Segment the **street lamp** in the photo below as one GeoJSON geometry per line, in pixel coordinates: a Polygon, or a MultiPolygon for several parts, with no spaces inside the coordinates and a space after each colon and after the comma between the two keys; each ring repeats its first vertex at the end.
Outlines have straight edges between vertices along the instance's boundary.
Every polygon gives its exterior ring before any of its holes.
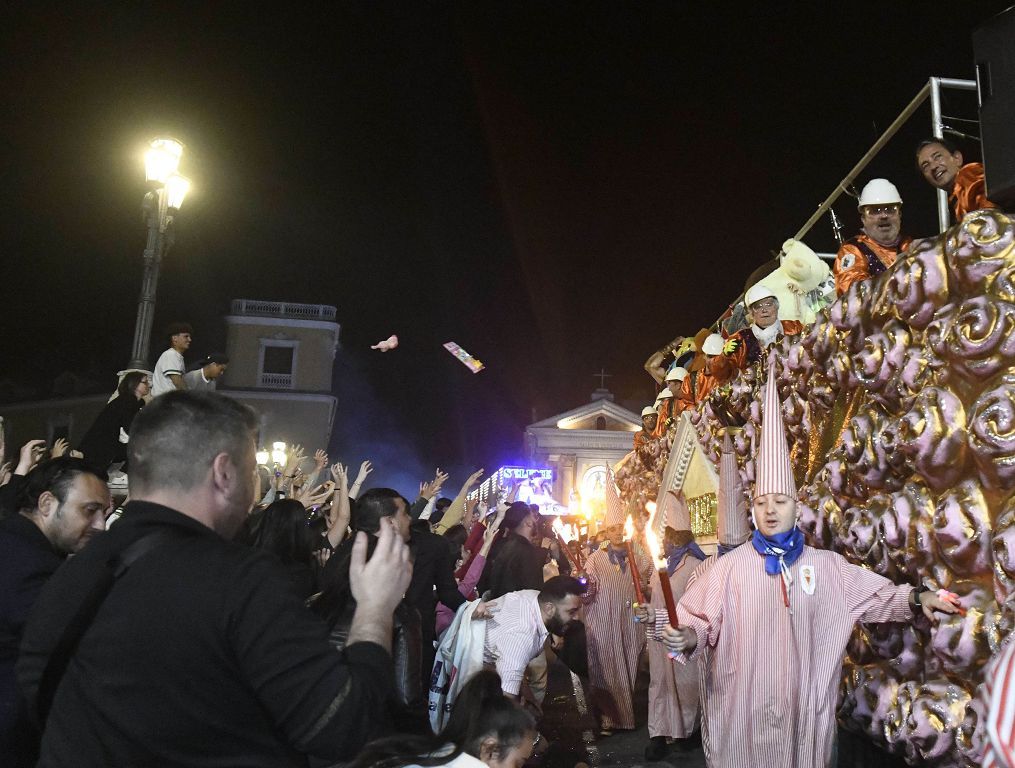
{"type": "Polygon", "coordinates": [[[148,237],[144,254],[144,273],[139,301],[132,350],[132,358],[127,368],[147,370],[159,269],[162,258],[170,249],[174,241],[173,221],[189,188],[189,180],[176,172],[183,152],[183,144],[171,138],[156,138],[151,141],[149,149],[145,156],[146,179],[152,188],[144,197],[142,207],[145,222],[148,228],[148,237]]]}

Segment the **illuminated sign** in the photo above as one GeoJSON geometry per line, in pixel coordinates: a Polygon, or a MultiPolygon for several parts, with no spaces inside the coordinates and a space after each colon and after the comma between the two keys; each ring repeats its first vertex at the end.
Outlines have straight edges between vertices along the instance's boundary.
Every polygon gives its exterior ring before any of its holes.
{"type": "Polygon", "coordinates": [[[470,498],[476,497],[492,506],[502,499],[510,499],[540,506],[540,514],[549,515],[567,514],[567,510],[553,498],[555,471],[550,468],[507,466],[499,469],[470,494],[470,498]]]}

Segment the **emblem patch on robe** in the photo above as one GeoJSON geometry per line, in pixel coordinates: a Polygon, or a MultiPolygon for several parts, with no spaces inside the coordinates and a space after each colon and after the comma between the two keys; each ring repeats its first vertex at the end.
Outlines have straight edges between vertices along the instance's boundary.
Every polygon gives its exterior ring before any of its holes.
{"type": "Polygon", "coordinates": [[[842,257],[840,263],[840,269],[844,270],[850,268],[855,262],[855,255],[849,253],[845,253],[842,257]]]}
{"type": "Polygon", "coordinates": [[[808,595],[814,595],[816,585],[815,568],[811,565],[802,565],[800,569],[800,575],[803,591],[808,595]]]}

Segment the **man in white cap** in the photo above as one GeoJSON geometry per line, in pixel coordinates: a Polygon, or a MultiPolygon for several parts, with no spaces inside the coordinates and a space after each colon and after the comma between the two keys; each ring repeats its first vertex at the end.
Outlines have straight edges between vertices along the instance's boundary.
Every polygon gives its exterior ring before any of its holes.
{"type": "Polygon", "coordinates": [[[797,320],[779,320],[779,301],[772,289],[763,284],[759,283],[751,287],[745,295],[745,304],[748,309],[751,324],[730,336],[724,347],[726,358],[739,371],[760,360],[767,348],[784,336],[800,335],[803,331],[803,325],[797,320]]]}
{"type": "Polygon", "coordinates": [[[894,264],[899,254],[907,250],[913,241],[911,237],[901,235],[901,198],[896,187],[888,179],[871,179],[862,190],[858,206],[862,230],[860,234],[844,242],[838,250],[833,268],[837,294],[843,295],[853,283],[868,279],[881,273],[894,264]]]}
{"type": "MultiPolygon", "coordinates": [[[[599,723],[600,735],[607,736],[615,729],[633,729],[635,725],[632,696],[635,686],[639,657],[645,646],[645,632],[631,614],[636,598],[624,529],[626,517],[611,474],[607,478],[605,487],[606,512],[604,526],[607,542],[588,557],[585,566],[589,586],[584,596],[590,689],[589,696],[591,707],[599,723]]],[[[653,569],[650,557],[633,541],[629,549],[636,559],[635,565],[643,588],[653,569]]]]}
{"type": "MultiPolygon", "coordinates": [[[[954,613],[957,609],[931,592],[905,585],[897,586],[881,576],[846,561],[840,554],[807,547],[796,523],[796,490],[776,386],[766,385],[760,450],[757,457],[752,546],[741,546],[721,557],[689,587],[677,607],[678,626],[663,629],[663,639],[679,664],[697,660],[705,665],[706,695],[703,716],[707,724],[703,744],[708,765],[729,768],[768,766],[811,768],[831,765],[835,727],[835,711],[843,653],[856,622],[905,621],[921,611],[934,623],[935,611],[954,613]],[[709,659],[701,661],[706,648],[712,649],[709,659]]],[[[775,381],[775,358],[770,356],[768,381],[775,381]]]]}
{"type": "Polygon", "coordinates": [[[682,382],[679,398],[681,402],[681,411],[689,408],[706,399],[713,389],[729,380],[735,372],[733,368],[726,363],[724,355],[725,340],[720,334],[712,333],[705,338],[700,351],[704,358],[704,367],[692,376],[687,376],[682,382]]]}
{"type": "MultiPolygon", "coordinates": [[[[685,665],[673,664],[663,643],[653,642],[648,645],[650,674],[648,730],[650,740],[645,752],[646,761],[659,761],[666,755],[668,740],[676,740],[681,747],[690,748],[696,743],[693,737],[698,723],[699,709],[699,688],[697,664],[693,662],[685,665]]],[[[691,574],[706,557],[695,541],[691,528],[690,513],[682,491],[670,491],[665,494],[663,502],[664,535],[663,543],[666,560],[666,574],[669,580],[674,600],[679,600],[684,593],[691,574]]],[[[658,569],[652,576],[649,583],[651,594],[650,605],[656,616],[666,617],[666,608],[660,584],[661,573],[658,569]]],[[[642,620],[647,620],[649,614],[647,610],[636,612],[642,620]]]]}

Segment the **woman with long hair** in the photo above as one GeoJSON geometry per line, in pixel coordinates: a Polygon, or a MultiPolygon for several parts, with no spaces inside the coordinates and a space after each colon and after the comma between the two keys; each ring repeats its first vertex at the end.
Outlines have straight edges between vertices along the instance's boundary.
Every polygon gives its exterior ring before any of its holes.
{"type": "Polygon", "coordinates": [[[317,591],[318,577],[318,565],[313,553],[320,537],[310,524],[307,511],[301,502],[293,499],[278,499],[259,512],[255,512],[248,519],[244,539],[253,547],[267,551],[276,556],[287,571],[294,589],[304,601],[317,591]]]}
{"type": "Polygon", "coordinates": [[[381,739],[368,744],[348,768],[404,768],[438,766],[458,768],[520,768],[531,755],[538,734],[533,716],[503,694],[499,677],[495,672],[483,670],[477,673],[464,685],[457,698],[446,726],[440,734],[423,736],[397,736],[381,739]]]}
{"type": "Polygon", "coordinates": [[[113,462],[126,462],[126,440],[129,436],[130,428],[134,418],[145,403],[144,398],[150,393],[150,380],[147,372],[134,370],[125,374],[118,385],[117,395],[108,402],[83,437],[77,447],[88,464],[103,473],[107,472],[113,462]]]}

